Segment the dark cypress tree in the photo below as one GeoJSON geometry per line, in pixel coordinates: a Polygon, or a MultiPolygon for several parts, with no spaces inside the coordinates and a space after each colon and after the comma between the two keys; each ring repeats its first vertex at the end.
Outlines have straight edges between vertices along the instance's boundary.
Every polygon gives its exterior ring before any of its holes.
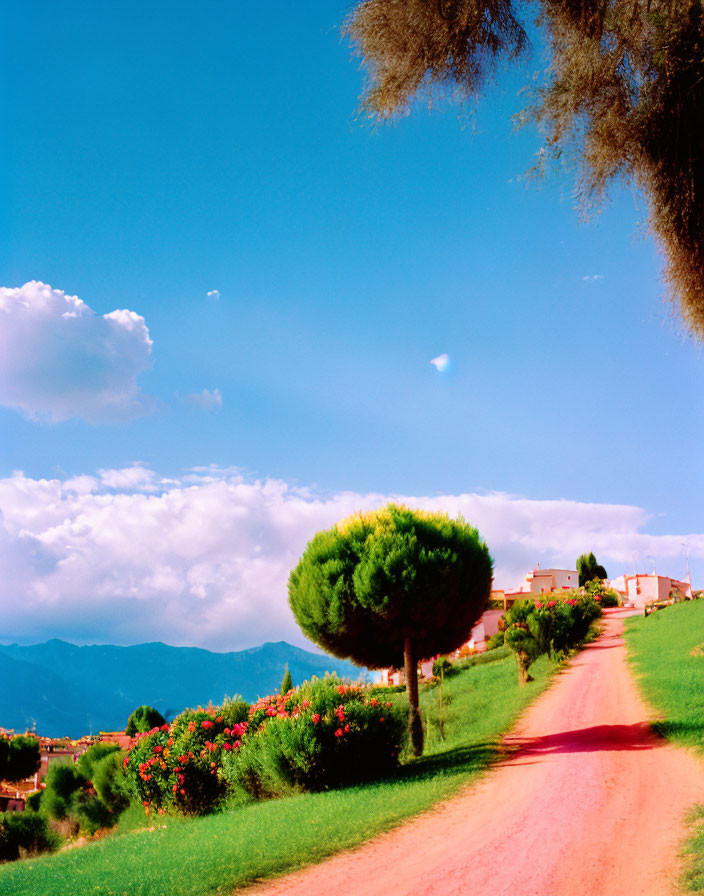
{"type": "Polygon", "coordinates": [[[477,531],[461,519],[451,520],[446,514],[419,512],[394,504],[375,512],[356,515],[313,537],[289,579],[289,602],[296,618],[306,636],[334,655],[373,668],[404,665],[410,709],[409,726],[414,752],[420,756],[423,746],[423,729],[419,711],[417,669],[420,660],[451,652],[465,642],[489,600],[492,577],[492,557],[477,531]]]}
{"type": "Polygon", "coordinates": [[[293,689],[293,682],[288,663],[287,663],[285,668],[285,672],[281,683],[280,690],[280,694],[283,695],[287,693],[293,689]]]}
{"type": "Polygon", "coordinates": [[[605,569],[602,565],[598,564],[593,552],[581,555],[577,560],[578,583],[580,587],[585,585],[594,579],[604,580],[608,577],[605,569]]]}

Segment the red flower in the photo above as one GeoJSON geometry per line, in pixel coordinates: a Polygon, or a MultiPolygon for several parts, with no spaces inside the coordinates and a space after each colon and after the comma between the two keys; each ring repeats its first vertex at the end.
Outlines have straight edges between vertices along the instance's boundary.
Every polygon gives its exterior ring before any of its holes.
{"type": "Polygon", "coordinates": [[[214,723],[210,720],[203,720],[201,723],[202,728],[207,729],[212,728],[214,723]]]}
{"type": "Polygon", "coordinates": [[[558,601],[553,600],[548,602],[548,608],[552,608],[556,606],[557,602],[558,601]]]}
{"type": "Polygon", "coordinates": [[[387,702],[386,705],[387,708],[391,708],[393,704],[391,702],[387,702]]]}
{"type": "Polygon", "coordinates": [[[178,785],[176,784],[174,784],[172,789],[175,794],[178,790],[178,785]]]}
{"type": "Polygon", "coordinates": [[[340,705],[337,710],[335,714],[340,722],[344,721],[345,715],[344,709],[343,705],[340,705]]]}
{"type": "Polygon", "coordinates": [[[160,753],[163,751],[163,747],[161,745],[157,745],[154,749],[155,753],[160,753]]]}
{"type": "Polygon", "coordinates": [[[306,709],[310,707],[310,701],[306,699],[302,701],[302,705],[304,709],[306,709]]]}
{"type": "Polygon", "coordinates": [[[385,719],[384,717],[380,717],[379,721],[382,723],[386,720],[385,719]]]}
{"type": "Polygon", "coordinates": [[[168,733],[169,727],[168,723],[165,723],[162,727],[161,725],[161,730],[168,733]]]}
{"type": "Polygon", "coordinates": [[[339,737],[338,738],[343,736],[343,732],[341,728],[338,728],[335,732],[335,737],[339,737]]]}
{"type": "Polygon", "coordinates": [[[538,601],[536,601],[535,604],[536,609],[541,609],[543,605],[542,602],[538,601]]]}
{"type": "Polygon", "coordinates": [[[191,732],[195,731],[196,727],[195,722],[191,721],[188,724],[188,730],[191,732]]]}
{"type": "Polygon", "coordinates": [[[351,732],[350,731],[350,725],[348,724],[346,724],[344,728],[344,732],[347,733],[351,732]]]}
{"type": "Polygon", "coordinates": [[[230,751],[232,749],[232,745],[228,742],[225,742],[223,745],[223,749],[226,751],[230,751]]]}
{"type": "Polygon", "coordinates": [[[317,724],[320,720],[320,714],[316,713],[312,714],[312,719],[313,723],[317,724]]]}
{"type": "Polygon", "coordinates": [[[277,709],[273,706],[269,706],[266,711],[266,715],[270,717],[277,715],[277,709]]]}

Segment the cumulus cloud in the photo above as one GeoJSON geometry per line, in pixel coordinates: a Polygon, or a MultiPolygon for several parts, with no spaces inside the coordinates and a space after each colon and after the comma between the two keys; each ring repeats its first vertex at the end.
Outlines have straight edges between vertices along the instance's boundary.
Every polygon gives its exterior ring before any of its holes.
{"type": "Polygon", "coordinates": [[[216,300],[220,298],[220,292],[216,289],[207,292],[207,297],[211,298],[216,299],[216,300]]]}
{"type": "Polygon", "coordinates": [[[38,281],[32,281],[19,288],[0,288],[0,404],[19,410],[31,418],[53,422],[79,418],[92,423],[114,422],[141,416],[154,410],[154,401],[140,391],[137,379],[149,366],[152,343],[144,318],[133,311],[121,309],[100,316],[80,299],[38,281]]]}
{"type": "Polygon", "coordinates": [[[447,495],[428,497],[344,492],[324,497],[278,480],[248,480],[236,470],[211,467],[190,470],[178,480],[165,479],[141,463],[132,466],[64,479],[33,479],[21,473],[0,480],[0,626],[3,637],[27,642],[56,637],[82,642],[136,643],[152,640],[224,650],[245,648],[264,641],[283,639],[306,646],[287,605],[287,577],[313,533],[358,510],[379,506],[391,500],[463,516],[479,528],[495,559],[495,582],[498,587],[515,587],[538,561],[543,566],[572,567],[578,554],[591,549],[613,575],[657,562],[659,571],[676,577],[684,575],[683,541],[694,564],[704,558],[704,534],[648,534],[648,513],[635,506],[532,500],[504,493],[447,495]]]}
{"type": "Polygon", "coordinates": [[[201,392],[183,396],[181,401],[185,403],[204,410],[213,411],[222,407],[222,396],[218,388],[211,390],[204,388],[201,392]]]}

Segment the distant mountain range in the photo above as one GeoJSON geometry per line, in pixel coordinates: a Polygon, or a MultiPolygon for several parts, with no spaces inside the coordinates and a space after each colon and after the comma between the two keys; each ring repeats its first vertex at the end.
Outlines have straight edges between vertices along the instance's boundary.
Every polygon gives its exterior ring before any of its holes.
{"type": "Polygon", "coordinates": [[[123,730],[132,710],[141,703],[153,706],[169,719],[187,707],[222,703],[225,696],[242,695],[248,702],[279,690],[287,662],[295,685],[328,671],[353,680],[369,677],[369,672],[345,661],[307,651],[284,642],[265,643],[259,647],[237,652],[217,653],[197,648],[174,647],[158,642],[127,647],[109,646],[78,646],[56,639],[32,646],[0,645],[0,726],[20,732],[35,725],[38,734],[53,737],[68,736],[73,738],[101,731],[123,730]]]}

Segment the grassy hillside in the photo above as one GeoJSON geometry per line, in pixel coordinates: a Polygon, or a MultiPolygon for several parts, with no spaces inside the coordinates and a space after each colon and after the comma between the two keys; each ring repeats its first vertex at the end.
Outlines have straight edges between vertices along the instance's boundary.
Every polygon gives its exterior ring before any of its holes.
{"type": "Polygon", "coordinates": [[[15,896],[99,894],[103,896],[150,896],[165,892],[181,896],[227,893],[258,878],[284,873],[355,845],[433,805],[482,771],[495,754],[501,736],[532,699],[545,688],[552,668],[545,657],[533,666],[534,681],[522,689],[518,688],[515,660],[511,657],[461,672],[445,680],[442,710],[437,686],[422,693],[422,709],[428,729],[428,753],[420,760],[410,761],[394,779],[348,789],[233,807],[219,814],[194,820],[150,816],[140,831],[119,834],[103,841],[53,856],[0,866],[0,892],[15,896]],[[189,857],[184,872],[183,855],[189,857]]]}
{"type": "Polygon", "coordinates": [[[643,694],[660,716],[655,726],[661,734],[678,743],[689,746],[701,746],[704,738],[704,601],[694,601],[672,606],[646,617],[633,617],[626,620],[626,638],[629,657],[643,694]]]}
{"type": "MultiPolygon", "coordinates": [[[[648,617],[634,617],[626,621],[626,638],[629,655],[642,692],[659,716],[654,727],[664,736],[676,743],[702,751],[704,747],[704,600],[671,606],[648,617]]],[[[704,892],[704,806],[694,806],[688,820],[692,826],[692,835],[685,848],[686,866],[684,885],[692,892],[704,892]]]]}

